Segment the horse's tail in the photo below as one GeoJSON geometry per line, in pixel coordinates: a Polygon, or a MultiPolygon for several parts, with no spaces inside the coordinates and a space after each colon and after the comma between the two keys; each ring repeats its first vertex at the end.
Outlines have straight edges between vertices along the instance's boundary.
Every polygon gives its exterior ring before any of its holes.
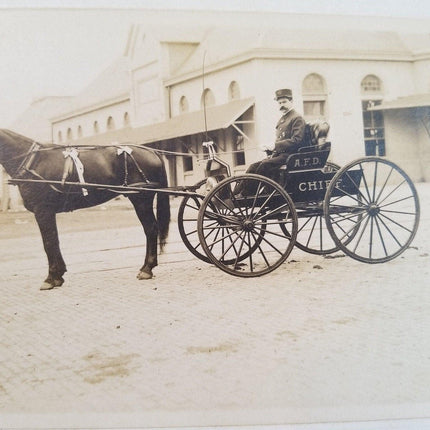
{"type": "MultiPolygon", "coordinates": [[[[157,195],[157,215],[159,243],[160,245],[160,251],[162,251],[166,243],[169,231],[170,217],[171,219],[170,208],[170,197],[168,193],[163,192],[159,192],[157,195]]],[[[165,166],[162,159],[162,164],[160,181],[160,185],[162,188],[168,186],[167,174],[165,166]]]]}

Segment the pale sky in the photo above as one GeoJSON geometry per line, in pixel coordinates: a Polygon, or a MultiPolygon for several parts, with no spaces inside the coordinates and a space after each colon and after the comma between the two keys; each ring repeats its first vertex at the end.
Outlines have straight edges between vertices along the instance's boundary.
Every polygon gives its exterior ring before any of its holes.
{"type": "Polygon", "coordinates": [[[430,18],[430,0],[205,0],[72,0],[41,0],[37,1],[25,0],[0,0],[0,128],[5,128],[37,98],[49,95],[74,95],[80,91],[117,58],[122,54],[130,25],[134,23],[133,13],[127,18],[127,11],[132,8],[147,9],[179,9],[236,10],[348,15],[362,15],[430,18]],[[112,9],[121,9],[124,13],[120,16],[112,9]]]}

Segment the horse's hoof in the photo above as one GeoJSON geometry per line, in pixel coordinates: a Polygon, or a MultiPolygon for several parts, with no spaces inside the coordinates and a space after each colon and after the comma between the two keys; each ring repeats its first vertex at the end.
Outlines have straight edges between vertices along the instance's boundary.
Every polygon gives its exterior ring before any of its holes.
{"type": "Polygon", "coordinates": [[[143,272],[145,271],[140,271],[137,276],[137,279],[141,280],[145,280],[150,279],[153,277],[152,271],[151,273],[143,272]]]}
{"type": "Polygon", "coordinates": [[[54,285],[50,283],[46,282],[44,282],[40,288],[40,290],[50,290],[54,288],[54,285]]]}
{"type": "Polygon", "coordinates": [[[52,282],[54,282],[54,287],[61,287],[63,285],[64,281],[64,279],[62,278],[60,279],[56,279],[52,282]]]}

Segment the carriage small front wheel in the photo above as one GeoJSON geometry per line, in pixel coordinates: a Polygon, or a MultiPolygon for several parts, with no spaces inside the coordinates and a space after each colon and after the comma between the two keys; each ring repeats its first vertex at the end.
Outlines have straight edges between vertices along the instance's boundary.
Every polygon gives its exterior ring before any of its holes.
{"type": "Polygon", "coordinates": [[[339,170],[331,181],[327,189],[324,201],[324,213],[327,227],[335,243],[344,253],[357,260],[368,263],[381,263],[386,262],[396,257],[406,250],[412,241],[418,229],[420,209],[418,196],[413,182],[401,168],[391,161],[378,157],[364,157],[353,161],[339,170]]]}
{"type": "Polygon", "coordinates": [[[287,258],[293,249],[297,234],[297,215],[291,198],[279,184],[263,176],[250,174],[228,178],[219,183],[205,198],[200,207],[198,219],[198,233],[201,245],[211,262],[227,273],[242,277],[255,277],[269,273],[281,265],[287,258]],[[288,230],[288,234],[283,233],[288,230]]]}

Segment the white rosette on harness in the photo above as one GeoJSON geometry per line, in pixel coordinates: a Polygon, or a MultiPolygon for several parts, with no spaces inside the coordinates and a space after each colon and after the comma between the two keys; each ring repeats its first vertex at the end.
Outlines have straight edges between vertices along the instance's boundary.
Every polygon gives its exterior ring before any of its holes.
{"type": "MultiPolygon", "coordinates": [[[[85,183],[84,176],[84,167],[80,159],[79,158],[79,153],[77,149],[75,148],[67,148],[63,153],[64,157],[66,160],[68,159],[72,160],[77,172],[80,184],[81,183],[85,183]]],[[[84,196],[88,196],[88,191],[86,188],[82,187],[82,192],[84,196]]]]}

